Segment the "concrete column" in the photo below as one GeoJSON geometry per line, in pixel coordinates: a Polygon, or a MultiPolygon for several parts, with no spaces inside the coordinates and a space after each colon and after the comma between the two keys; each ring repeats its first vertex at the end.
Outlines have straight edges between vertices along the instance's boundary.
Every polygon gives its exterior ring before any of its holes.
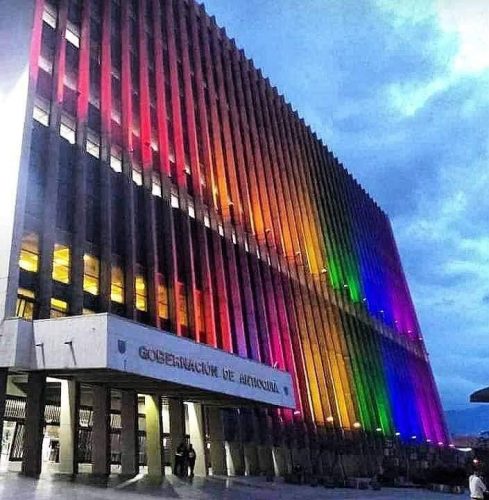
{"type": "Polygon", "coordinates": [[[245,471],[244,451],[242,444],[238,439],[234,441],[226,442],[225,448],[226,450],[226,460],[228,475],[233,476],[240,476],[244,475],[245,471]]]}
{"type": "Polygon", "coordinates": [[[207,467],[205,457],[205,440],[204,423],[202,409],[202,405],[197,403],[187,403],[189,422],[189,427],[190,441],[196,453],[196,459],[194,471],[195,475],[203,476],[207,475],[207,467]]]}
{"type": "Polygon", "coordinates": [[[92,386],[93,412],[92,443],[92,474],[98,476],[108,476],[110,473],[110,389],[103,386],[92,386]]]}
{"type": "Polygon", "coordinates": [[[59,456],[59,472],[63,474],[68,474],[72,475],[78,473],[78,465],[76,456],[78,441],[79,403],[79,383],[73,380],[61,380],[61,387],[60,419],[59,436],[60,451],[59,456]]]}
{"type": "Polygon", "coordinates": [[[272,433],[271,418],[263,411],[258,409],[257,418],[259,429],[259,434],[260,436],[258,450],[258,458],[260,471],[267,475],[274,475],[274,467],[272,451],[272,446],[271,439],[272,433]]]}
{"type": "Polygon", "coordinates": [[[154,479],[159,480],[164,476],[164,467],[162,439],[162,423],[161,396],[145,395],[145,402],[146,426],[146,449],[148,476],[154,479]]]}
{"type": "Polygon", "coordinates": [[[136,391],[121,391],[121,474],[124,476],[132,477],[139,473],[138,424],[138,399],[136,391]]]}
{"type": "Polygon", "coordinates": [[[25,428],[23,450],[22,474],[32,477],[38,477],[41,472],[42,466],[42,449],[44,425],[45,394],[46,384],[46,374],[39,372],[30,372],[28,376],[26,411],[25,428]]]}
{"type": "Polygon", "coordinates": [[[239,476],[244,475],[245,469],[244,452],[242,444],[242,431],[239,412],[240,411],[234,410],[227,414],[228,418],[227,423],[233,426],[229,429],[225,429],[225,436],[226,442],[225,446],[226,452],[226,459],[228,475],[233,476],[239,476]],[[232,435],[228,434],[232,428],[232,435]]]}
{"type": "Polygon", "coordinates": [[[211,406],[207,408],[209,429],[210,453],[210,458],[213,475],[227,475],[226,462],[226,456],[224,446],[224,431],[220,408],[211,406]]]}
{"type": "Polygon", "coordinates": [[[287,471],[285,454],[282,446],[272,446],[272,453],[274,469],[275,476],[279,477],[283,477],[287,471]]]}
{"type": "Polygon", "coordinates": [[[3,367],[0,371],[0,455],[2,450],[2,440],[1,438],[3,434],[3,424],[5,409],[7,388],[8,378],[8,369],[3,367]]]}
{"type": "Polygon", "coordinates": [[[185,417],[183,401],[178,399],[169,399],[169,428],[171,457],[172,471],[175,471],[175,454],[178,447],[185,439],[185,417]]]}
{"type": "Polygon", "coordinates": [[[243,431],[247,428],[251,434],[242,431],[242,436],[246,434],[246,438],[243,444],[244,457],[245,465],[245,475],[258,475],[260,472],[258,457],[258,448],[259,432],[256,416],[253,410],[246,410],[245,412],[240,414],[240,422],[242,430],[243,431]]]}

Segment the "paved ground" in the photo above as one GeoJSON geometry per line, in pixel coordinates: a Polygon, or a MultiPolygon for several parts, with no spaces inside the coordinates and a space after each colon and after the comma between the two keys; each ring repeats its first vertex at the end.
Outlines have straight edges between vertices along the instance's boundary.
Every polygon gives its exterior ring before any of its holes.
{"type": "Polygon", "coordinates": [[[145,477],[123,483],[111,480],[109,486],[98,486],[84,483],[84,476],[74,483],[59,479],[48,475],[37,480],[22,477],[15,473],[0,473],[0,500],[134,500],[148,498],[170,498],[204,500],[216,498],[228,500],[290,500],[294,499],[309,500],[321,498],[335,500],[359,499],[376,500],[437,500],[464,499],[469,495],[450,495],[410,489],[403,490],[393,489],[384,489],[379,492],[344,489],[327,490],[321,487],[286,485],[282,482],[267,483],[261,478],[239,478],[235,479],[215,478],[195,478],[193,482],[180,480],[173,478],[166,479],[161,485],[150,484],[145,477]]]}

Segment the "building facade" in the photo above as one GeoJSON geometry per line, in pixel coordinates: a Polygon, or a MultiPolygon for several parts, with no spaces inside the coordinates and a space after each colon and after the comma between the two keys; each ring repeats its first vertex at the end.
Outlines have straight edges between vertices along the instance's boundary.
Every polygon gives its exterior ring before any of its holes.
{"type": "Polygon", "coordinates": [[[109,414],[121,422],[119,459],[123,472],[134,472],[139,462],[158,474],[166,461],[163,431],[174,444],[186,435],[199,444],[204,473],[252,473],[274,467],[279,474],[298,461],[316,468],[322,451],[342,442],[379,442],[386,438],[447,447],[449,438],[432,372],[388,217],[246,56],[205,11],[191,0],[2,0],[2,8],[13,20],[1,35],[9,49],[2,53],[4,145],[7,175],[0,190],[4,206],[0,263],[0,297],[3,412],[14,398],[24,403],[23,471],[32,475],[40,472],[47,403],[59,409],[60,467],[73,471],[79,461],[81,408],[92,413],[90,459],[95,473],[107,473],[114,450],[109,414]],[[145,430],[145,458],[138,461],[141,431],[145,430]]]}

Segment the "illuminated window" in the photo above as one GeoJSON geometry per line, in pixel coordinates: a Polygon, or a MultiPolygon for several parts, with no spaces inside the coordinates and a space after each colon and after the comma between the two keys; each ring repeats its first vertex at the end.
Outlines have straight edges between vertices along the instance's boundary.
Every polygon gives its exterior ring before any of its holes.
{"type": "Polygon", "coordinates": [[[123,272],[121,268],[117,266],[112,266],[111,273],[111,301],[119,303],[124,303],[124,277],[123,272]]]}
{"type": "Polygon", "coordinates": [[[204,216],[204,223],[207,228],[210,228],[210,217],[208,213],[207,212],[204,216]]]}
{"type": "Polygon", "coordinates": [[[83,290],[93,295],[98,295],[99,291],[99,273],[100,269],[99,261],[96,257],[86,254],[84,256],[84,269],[83,290]]]}
{"type": "Polygon", "coordinates": [[[222,223],[219,223],[218,226],[218,231],[220,236],[224,236],[224,228],[222,223]]]}
{"type": "Polygon", "coordinates": [[[33,291],[19,287],[18,292],[16,308],[16,316],[23,318],[27,320],[32,320],[34,315],[35,295],[33,291]]]}
{"type": "Polygon", "coordinates": [[[51,304],[50,317],[52,318],[63,317],[67,315],[68,310],[68,306],[67,302],[64,301],[56,298],[52,298],[51,300],[51,304]]]}
{"type": "Polygon", "coordinates": [[[178,195],[177,193],[172,191],[171,196],[171,206],[174,208],[179,208],[179,200],[178,195]]]}
{"type": "Polygon", "coordinates": [[[180,325],[185,327],[188,326],[187,304],[185,287],[184,284],[179,282],[178,284],[179,296],[179,313],[178,317],[180,325]]]}
{"type": "Polygon", "coordinates": [[[143,182],[141,167],[137,162],[133,162],[132,175],[132,179],[135,184],[139,186],[141,186],[143,182]]]}
{"type": "Polygon", "coordinates": [[[147,295],[145,278],[141,275],[137,275],[135,281],[136,303],[136,309],[143,311],[147,311],[147,295]]]}
{"type": "Polygon", "coordinates": [[[50,114],[50,106],[48,101],[39,97],[36,97],[33,110],[33,118],[38,122],[45,126],[49,126],[50,114]]]}
{"type": "Polygon", "coordinates": [[[87,133],[86,151],[91,155],[95,157],[95,158],[99,158],[100,156],[100,136],[97,134],[89,130],[87,133]]]}
{"type": "Polygon", "coordinates": [[[71,22],[69,21],[68,20],[67,24],[65,36],[67,41],[71,43],[75,47],[79,48],[80,44],[80,40],[79,31],[78,27],[71,22]]]}
{"type": "Polygon", "coordinates": [[[55,244],[53,256],[53,267],[52,276],[53,280],[68,284],[70,281],[70,250],[67,246],[59,244],[55,244]]]}
{"type": "Polygon", "coordinates": [[[244,243],[245,251],[248,252],[249,252],[249,244],[247,239],[245,237],[244,243]]]}
{"type": "Polygon", "coordinates": [[[237,244],[237,238],[236,231],[234,230],[232,230],[232,235],[231,233],[232,239],[233,244],[237,244]]]}
{"type": "Polygon", "coordinates": [[[163,277],[160,274],[159,278],[158,289],[158,314],[160,318],[164,319],[168,319],[168,292],[167,288],[164,283],[163,277]]]}
{"type": "Polygon", "coordinates": [[[52,75],[53,63],[52,59],[50,59],[45,55],[41,53],[39,56],[38,64],[39,68],[52,75]]]}
{"type": "Polygon", "coordinates": [[[116,123],[120,125],[121,123],[121,112],[120,108],[116,108],[115,106],[112,106],[111,113],[111,119],[116,123]]]}
{"type": "Polygon", "coordinates": [[[203,296],[202,292],[198,291],[196,297],[195,306],[196,320],[195,329],[196,331],[201,333],[205,332],[205,327],[203,313],[204,308],[203,305],[203,296]]]}
{"type": "Polygon", "coordinates": [[[110,166],[114,171],[118,172],[122,172],[122,152],[120,147],[113,145],[111,147],[110,166]]]}
{"type": "Polygon", "coordinates": [[[193,202],[189,201],[188,208],[188,213],[190,217],[195,219],[195,208],[193,202]]]}
{"type": "Polygon", "coordinates": [[[27,271],[34,272],[38,272],[39,260],[39,245],[38,238],[37,234],[33,233],[29,233],[23,236],[20,255],[19,263],[19,267],[27,271]]]}
{"type": "Polygon", "coordinates": [[[152,194],[155,196],[162,197],[162,193],[161,182],[159,174],[157,172],[153,172],[152,181],[152,194]]]}
{"type": "Polygon", "coordinates": [[[57,23],[57,12],[56,7],[50,4],[49,2],[45,2],[44,5],[42,18],[44,22],[54,29],[56,29],[57,23]]]}
{"type": "Polygon", "coordinates": [[[66,113],[62,113],[61,117],[60,130],[60,136],[67,140],[71,144],[75,144],[76,130],[76,123],[74,118],[66,113]]]}

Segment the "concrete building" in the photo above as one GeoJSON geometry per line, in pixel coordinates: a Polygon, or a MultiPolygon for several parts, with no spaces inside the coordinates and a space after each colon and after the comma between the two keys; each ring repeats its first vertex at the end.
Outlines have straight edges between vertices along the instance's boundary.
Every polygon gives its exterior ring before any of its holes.
{"type": "Polygon", "coordinates": [[[61,472],[75,474],[80,463],[89,463],[93,474],[106,475],[114,463],[125,476],[135,474],[143,464],[150,475],[161,476],[180,442],[190,439],[197,451],[197,474],[282,474],[296,464],[319,473],[331,467],[339,449],[352,458],[348,466],[367,467],[366,449],[381,455],[384,439],[448,445],[448,436],[424,344],[387,216],[223,30],[193,0],[0,0],[1,23],[0,80],[2,179],[0,186],[0,415],[4,416],[3,444],[10,460],[21,460],[24,474],[38,476],[45,460],[57,462],[61,472]]]}

